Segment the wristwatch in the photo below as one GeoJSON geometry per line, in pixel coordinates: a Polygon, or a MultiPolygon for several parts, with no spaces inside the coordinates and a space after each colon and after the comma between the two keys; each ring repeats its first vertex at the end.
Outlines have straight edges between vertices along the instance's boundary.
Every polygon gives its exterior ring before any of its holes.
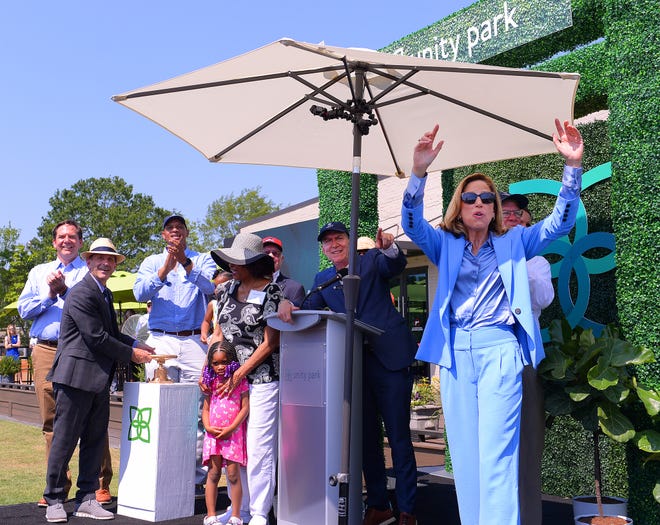
{"type": "Polygon", "coordinates": [[[186,268],[192,264],[192,260],[190,258],[186,258],[185,262],[181,265],[185,268],[186,268]]]}

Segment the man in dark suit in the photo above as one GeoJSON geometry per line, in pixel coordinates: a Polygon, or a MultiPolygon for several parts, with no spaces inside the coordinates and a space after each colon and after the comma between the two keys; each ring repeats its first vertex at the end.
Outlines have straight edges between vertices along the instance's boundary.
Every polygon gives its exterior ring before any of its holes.
{"type": "MultiPolygon", "coordinates": [[[[396,521],[389,504],[382,439],[382,422],[392,453],[392,459],[396,482],[396,494],[400,525],[416,525],[414,511],[416,492],[416,463],[410,435],[410,403],[413,379],[411,368],[417,346],[404,320],[392,303],[389,285],[390,279],[400,274],[406,266],[406,258],[395,243],[393,236],[378,229],[374,248],[357,258],[354,274],[361,276],[356,313],[357,319],[384,331],[380,336],[367,334],[363,347],[363,470],[367,491],[367,507],[363,525],[385,525],[396,521]]],[[[318,238],[324,254],[334,263],[332,267],[318,273],[314,279],[313,289],[326,282],[348,267],[349,259],[349,232],[342,222],[330,222],[321,228],[318,238]]],[[[336,312],[345,312],[343,286],[339,282],[309,296],[302,305],[302,309],[322,309],[327,307],[336,312]]],[[[281,319],[287,321],[287,301],[282,301],[279,313],[281,319]]]]}
{"type": "Polygon", "coordinates": [[[81,254],[85,259],[89,271],[82,280],[69,290],[62,314],[58,346],[52,369],[47,378],[53,383],[56,406],[52,444],[49,457],[44,497],[47,503],[46,518],[48,522],[67,522],[67,514],[63,506],[65,496],[66,468],[79,439],[80,441],[80,462],[74,515],[102,520],[115,518],[113,514],[102,508],[95,498],[95,492],[99,486],[98,478],[105,445],[109,414],[109,389],[117,361],[143,363],[149,362],[154,349],[120,332],[113,306],[112,295],[105,283],[125,257],[119,254],[110,239],[100,238],[91,245],[90,250],[81,254]]]}
{"type": "Polygon", "coordinates": [[[274,266],[273,281],[281,287],[285,298],[292,302],[295,305],[299,307],[304,298],[305,294],[303,286],[298,282],[291,278],[284,275],[281,271],[281,267],[284,260],[283,249],[283,244],[281,240],[273,236],[263,237],[262,243],[264,253],[266,253],[274,260],[274,266]]]}

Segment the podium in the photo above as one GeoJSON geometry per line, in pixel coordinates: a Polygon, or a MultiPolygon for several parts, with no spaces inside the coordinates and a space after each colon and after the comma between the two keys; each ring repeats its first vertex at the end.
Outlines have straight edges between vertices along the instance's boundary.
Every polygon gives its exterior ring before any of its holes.
{"type": "Polygon", "coordinates": [[[152,522],[194,516],[197,424],[198,415],[199,389],[198,384],[183,384],[179,383],[165,384],[129,382],[124,385],[121,444],[120,453],[120,473],[117,514],[152,522]]]}
{"type": "MultiPolygon", "coordinates": [[[[280,331],[280,393],[279,460],[277,514],[278,525],[336,525],[338,520],[338,486],[332,486],[329,481],[330,477],[340,472],[342,431],[342,410],[344,387],[344,366],[352,366],[346,363],[345,348],[345,316],[334,312],[297,310],[293,312],[294,324],[283,323],[276,317],[270,317],[267,324],[280,331]]],[[[351,407],[350,474],[348,521],[350,525],[359,525],[362,521],[362,424],[361,380],[362,374],[362,332],[377,330],[363,323],[355,322],[352,401],[351,407]]]]}

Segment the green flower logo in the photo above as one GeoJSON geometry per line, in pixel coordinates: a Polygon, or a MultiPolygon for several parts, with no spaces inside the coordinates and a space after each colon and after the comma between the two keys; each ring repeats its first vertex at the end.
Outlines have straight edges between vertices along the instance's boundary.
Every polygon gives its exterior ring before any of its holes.
{"type": "Polygon", "coordinates": [[[128,440],[131,441],[139,440],[150,444],[150,425],[152,412],[152,408],[149,407],[141,409],[135,406],[130,406],[129,411],[130,423],[128,430],[128,440]]]}

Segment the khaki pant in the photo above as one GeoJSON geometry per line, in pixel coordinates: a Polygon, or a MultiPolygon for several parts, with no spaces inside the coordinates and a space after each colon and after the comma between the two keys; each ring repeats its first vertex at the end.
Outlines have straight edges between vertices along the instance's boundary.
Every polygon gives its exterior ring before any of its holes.
{"type": "MultiPolygon", "coordinates": [[[[32,350],[32,357],[34,384],[42,422],[42,430],[46,443],[46,462],[48,461],[52,440],[55,411],[55,398],[52,385],[46,378],[52,367],[55,358],[56,348],[47,345],[35,344],[32,350]]],[[[100,488],[108,490],[113,474],[108,438],[106,434],[106,446],[99,476],[100,488]]],[[[66,489],[67,494],[71,486],[71,473],[67,467],[68,483],[66,489]]]]}

